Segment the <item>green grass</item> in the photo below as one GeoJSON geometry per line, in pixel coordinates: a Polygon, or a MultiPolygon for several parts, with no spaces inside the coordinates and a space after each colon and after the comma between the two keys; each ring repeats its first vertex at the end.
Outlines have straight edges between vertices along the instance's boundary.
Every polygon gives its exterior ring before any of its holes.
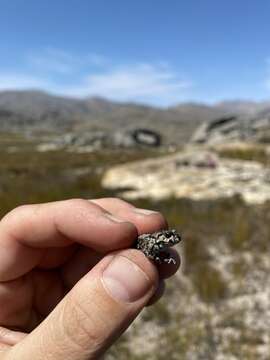
{"type": "Polygon", "coordinates": [[[100,152],[80,154],[63,151],[53,151],[41,153],[21,148],[21,152],[9,153],[2,151],[0,154],[0,217],[13,208],[21,204],[53,201],[75,197],[91,198],[95,197],[112,195],[112,192],[104,190],[100,184],[102,174],[108,166],[153,156],[152,152],[144,150],[135,152],[129,151],[128,152],[107,150],[100,152]]]}
{"type": "Polygon", "coordinates": [[[247,160],[260,162],[266,165],[269,165],[269,154],[268,154],[265,146],[259,145],[255,145],[251,145],[244,148],[239,148],[239,147],[223,149],[217,152],[222,157],[234,159],[247,160]]]}

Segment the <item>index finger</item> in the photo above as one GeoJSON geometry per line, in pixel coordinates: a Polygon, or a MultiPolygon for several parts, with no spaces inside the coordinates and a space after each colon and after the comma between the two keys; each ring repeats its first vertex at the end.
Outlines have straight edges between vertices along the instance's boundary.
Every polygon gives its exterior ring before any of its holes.
{"type": "Polygon", "coordinates": [[[86,200],[78,199],[69,200],[36,205],[27,205],[19,207],[8,214],[0,221],[0,281],[8,281],[16,278],[28,272],[41,262],[47,248],[60,247],[66,247],[73,243],[78,243],[94,249],[95,251],[104,252],[124,248],[130,246],[138,235],[135,225],[130,222],[116,218],[99,206],[86,200]]]}

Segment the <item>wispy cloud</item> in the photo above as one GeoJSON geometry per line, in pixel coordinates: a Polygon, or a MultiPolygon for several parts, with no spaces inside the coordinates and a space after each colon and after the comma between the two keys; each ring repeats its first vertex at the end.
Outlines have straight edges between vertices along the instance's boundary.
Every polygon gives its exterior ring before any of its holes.
{"type": "Polygon", "coordinates": [[[94,53],[82,56],[73,55],[65,51],[48,48],[38,53],[31,53],[26,56],[26,60],[25,69],[19,73],[16,71],[3,74],[0,73],[0,89],[17,89],[38,88],[58,94],[77,97],[96,96],[100,96],[119,101],[133,101],[163,105],[167,105],[178,102],[184,99],[192,86],[191,82],[184,78],[166,62],[158,62],[148,63],[138,62],[126,64],[117,64],[103,56],[94,53]]]}
{"type": "Polygon", "coordinates": [[[104,56],[93,53],[87,54],[83,56],[79,56],[68,52],[63,50],[51,48],[45,48],[38,52],[29,52],[26,57],[26,59],[28,66],[44,72],[50,72],[64,74],[68,74],[77,73],[77,72],[90,67],[98,67],[107,65],[107,60],[104,56]]]}
{"type": "Polygon", "coordinates": [[[141,64],[137,64],[114,68],[101,73],[86,75],[80,84],[65,90],[69,95],[80,96],[88,96],[97,95],[117,100],[140,101],[149,101],[153,100],[163,102],[171,101],[173,102],[179,100],[183,94],[183,91],[191,87],[191,83],[185,80],[181,80],[179,76],[168,67],[152,64],[141,64]]]}

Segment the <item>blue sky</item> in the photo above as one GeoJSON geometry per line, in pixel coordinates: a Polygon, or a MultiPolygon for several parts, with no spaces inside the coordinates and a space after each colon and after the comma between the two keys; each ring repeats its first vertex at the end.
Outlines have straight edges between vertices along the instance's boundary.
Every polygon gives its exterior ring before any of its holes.
{"type": "Polygon", "coordinates": [[[270,0],[166,0],[110,0],[0,0],[0,89],[41,89],[57,94],[80,97],[97,95],[119,101],[132,101],[164,106],[175,104],[184,101],[217,102],[226,99],[245,99],[262,100],[270,98],[270,0]]]}

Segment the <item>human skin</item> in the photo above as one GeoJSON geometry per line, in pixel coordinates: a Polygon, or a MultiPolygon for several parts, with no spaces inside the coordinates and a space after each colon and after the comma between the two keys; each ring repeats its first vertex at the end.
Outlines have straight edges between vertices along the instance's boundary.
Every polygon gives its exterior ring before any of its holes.
{"type": "Polygon", "coordinates": [[[130,248],[139,234],[154,232],[168,227],[164,216],[158,212],[137,208],[122,200],[115,198],[104,198],[92,200],[75,199],[43,204],[27,205],[14,209],[0,221],[0,360],[39,360],[43,359],[64,360],[81,360],[98,359],[126,329],[145,306],[152,304],[161,297],[164,289],[164,279],[173,275],[178,269],[180,261],[176,250],[170,250],[177,264],[156,266],[139,251],[130,248]]]}

